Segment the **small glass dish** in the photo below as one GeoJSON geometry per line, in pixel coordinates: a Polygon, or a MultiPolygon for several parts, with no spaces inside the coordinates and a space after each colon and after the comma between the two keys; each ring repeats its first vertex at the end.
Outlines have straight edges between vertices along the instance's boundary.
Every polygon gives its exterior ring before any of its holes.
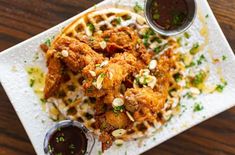
{"type": "Polygon", "coordinates": [[[185,32],[192,24],[193,23],[197,13],[197,7],[196,0],[185,0],[186,3],[188,7],[188,13],[185,21],[184,24],[174,29],[170,30],[165,30],[159,27],[154,23],[152,18],[151,16],[151,12],[152,2],[155,0],[146,0],[144,8],[145,16],[147,22],[152,29],[156,32],[162,35],[167,36],[172,36],[185,32]]]}
{"type": "Polygon", "coordinates": [[[44,147],[44,151],[46,155],[52,155],[51,151],[49,150],[51,149],[49,143],[50,139],[56,131],[57,133],[58,129],[60,129],[68,127],[76,127],[81,130],[83,134],[84,132],[87,141],[87,145],[86,149],[84,153],[84,155],[90,155],[94,145],[95,141],[93,134],[82,124],[80,122],[71,120],[65,120],[57,123],[47,132],[45,137],[43,147],[44,147]]]}

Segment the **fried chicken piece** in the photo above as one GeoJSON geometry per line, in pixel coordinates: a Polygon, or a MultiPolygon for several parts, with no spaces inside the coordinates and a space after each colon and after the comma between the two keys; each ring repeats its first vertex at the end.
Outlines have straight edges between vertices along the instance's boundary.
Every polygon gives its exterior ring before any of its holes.
{"type": "Polygon", "coordinates": [[[83,69],[82,73],[86,78],[87,79],[83,86],[85,90],[92,88],[92,92],[88,92],[85,94],[91,97],[100,97],[105,95],[104,99],[104,103],[108,103],[108,104],[112,103],[112,102],[115,97],[119,97],[120,93],[120,88],[121,84],[129,74],[132,74],[135,70],[136,59],[132,54],[128,53],[125,53],[121,54],[116,54],[113,59],[112,57],[106,66],[100,67],[96,67],[92,65],[90,65],[83,69]],[[103,76],[101,88],[97,87],[99,86],[94,85],[94,83],[98,83],[101,77],[102,76],[103,76]],[[95,72],[95,76],[91,76],[91,72],[95,72]]]}
{"type": "Polygon", "coordinates": [[[150,120],[148,121],[154,120],[155,114],[161,110],[162,109],[167,98],[167,94],[162,94],[158,92],[154,92],[150,87],[147,87],[143,88],[136,88],[128,89],[125,93],[125,108],[129,111],[134,113],[134,119],[141,122],[145,120],[150,120]]]}
{"type": "Polygon", "coordinates": [[[109,134],[106,132],[102,132],[100,136],[99,135],[99,140],[102,144],[102,152],[103,152],[112,146],[113,141],[113,137],[109,134]]]}
{"type": "Polygon", "coordinates": [[[128,27],[120,27],[122,28],[107,30],[102,33],[103,34],[95,33],[94,36],[84,36],[82,33],[77,35],[77,38],[81,41],[87,44],[93,48],[91,49],[97,50],[95,51],[101,52],[106,55],[111,56],[116,53],[124,52],[127,50],[131,50],[135,49],[136,46],[138,41],[138,36],[137,34],[132,28],[128,27]]]}
{"type": "Polygon", "coordinates": [[[156,114],[162,109],[167,99],[169,88],[170,90],[170,83],[171,79],[170,70],[171,69],[175,67],[175,57],[172,50],[169,50],[159,57],[158,62],[157,70],[154,73],[157,78],[157,82],[156,86],[152,89],[148,87],[142,88],[136,88],[128,89],[125,93],[125,108],[129,111],[133,113],[134,113],[134,117],[137,121],[141,122],[146,120],[151,121],[155,119],[156,118],[156,114]]]}
{"type": "Polygon", "coordinates": [[[108,38],[107,47],[107,51],[108,53],[112,53],[123,52],[125,50],[131,50],[135,48],[137,44],[138,40],[138,36],[136,32],[132,29],[128,27],[122,27],[116,30],[114,29],[112,30],[108,30],[103,33],[102,37],[104,38],[108,38]]]}
{"type": "Polygon", "coordinates": [[[111,146],[110,143],[112,144],[114,137],[111,135],[112,131],[116,130],[117,129],[124,129],[128,128],[131,124],[130,120],[124,112],[118,112],[116,113],[110,110],[111,111],[107,111],[105,114],[101,115],[95,117],[96,121],[95,124],[96,128],[101,129],[102,132],[100,136],[99,135],[99,139],[102,143],[102,151],[106,150],[107,149],[111,146]]]}
{"type": "Polygon", "coordinates": [[[48,61],[48,72],[46,76],[44,91],[44,95],[46,99],[54,95],[55,93],[58,89],[60,85],[62,75],[61,70],[62,70],[62,66],[60,60],[54,56],[51,56],[48,61]]]}
{"type": "Polygon", "coordinates": [[[98,115],[94,118],[96,119],[95,126],[97,128],[102,130],[100,131],[105,131],[109,133],[110,133],[116,129],[126,129],[129,125],[131,123],[129,119],[125,113],[123,112],[115,112],[111,110],[107,110],[104,114],[100,115],[98,115]]]}
{"type": "Polygon", "coordinates": [[[76,36],[76,38],[82,42],[87,44],[94,50],[98,52],[102,52],[104,51],[106,47],[104,47],[106,46],[102,47],[102,42],[103,42],[106,40],[100,36],[102,35],[96,33],[92,36],[87,36],[86,34],[82,33],[78,33],[76,36]]]}
{"type": "Polygon", "coordinates": [[[129,119],[125,113],[124,112],[120,112],[116,113],[112,111],[109,111],[105,113],[106,122],[112,126],[116,129],[125,129],[128,125],[130,123],[129,119]]]}
{"type": "Polygon", "coordinates": [[[61,38],[57,43],[55,47],[56,53],[59,58],[74,72],[77,72],[83,68],[87,65],[93,63],[93,64],[102,62],[103,61],[103,57],[102,55],[97,53],[93,50],[92,50],[90,46],[75,39],[67,38],[61,38]],[[63,57],[63,53],[64,51],[66,55],[64,56],[63,57]]]}

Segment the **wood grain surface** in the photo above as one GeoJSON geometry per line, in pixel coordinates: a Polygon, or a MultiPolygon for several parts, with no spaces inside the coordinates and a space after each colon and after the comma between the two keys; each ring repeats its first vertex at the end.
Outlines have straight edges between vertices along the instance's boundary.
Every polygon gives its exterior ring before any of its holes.
{"type": "MultiPolygon", "coordinates": [[[[101,1],[102,0],[0,0],[0,51],[4,50],[41,32],[71,17],[101,1]]],[[[208,120],[201,124],[167,141],[143,154],[144,155],[226,155],[235,154],[235,108],[233,108],[213,118],[208,120]]],[[[0,86],[0,155],[33,155],[35,152],[26,133],[1,85],[0,86]]],[[[233,50],[235,51],[235,0],[208,0],[213,11],[221,27],[233,50]]]]}

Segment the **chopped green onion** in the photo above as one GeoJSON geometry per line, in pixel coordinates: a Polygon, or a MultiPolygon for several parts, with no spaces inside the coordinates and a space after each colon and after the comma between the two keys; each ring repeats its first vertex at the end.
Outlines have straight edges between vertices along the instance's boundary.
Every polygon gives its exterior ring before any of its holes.
{"type": "Polygon", "coordinates": [[[201,102],[196,102],[194,105],[193,111],[196,112],[203,110],[204,107],[202,106],[201,102]]]}
{"type": "Polygon", "coordinates": [[[95,31],[95,27],[92,23],[88,23],[87,25],[90,31],[93,32],[95,31]]]}
{"type": "Polygon", "coordinates": [[[51,39],[47,38],[49,39],[45,39],[47,40],[43,43],[46,44],[49,48],[51,45],[51,39]]]}
{"type": "Polygon", "coordinates": [[[141,13],[139,12],[143,11],[143,9],[138,3],[137,1],[135,5],[134,7],[135,8],[133,8],[136,13],[141,13]]]}
{"type": "Polygon", "coordinates": [[[189,39],[191,37],[189,33],[187,32],[184,33],[185,38],[189,39]]]}
{"type": "Polygon", "coordinates": [[[199,48],[199,44],[197,43],[195,43],[191,49],[190,52],[190,54],[194,55],[198,52],[199,48]]]}
{"type": "Polygon", "coordinates": [[[155,13],[153,16],[154,21],[155,20],[158,20],[160,18],[160,14],[159,13],[155,13]]]}
{"type": "Polygon", "coordinates": [[[30,79],[30,87],[33,87],[35,83],[35,80],[34,79],[30,79]]]}
{"type": "Polygon", "coordinates": [[[228,58],[224,55],[222,57],[223,62],[224,61],[228,58]]]}
{"type": "Polygon", "coordinates": [[[206,62],[207,61],[204,55],[201,55],[197,61],[197,64],[200,65],[201,65],[204,60],[206,62]]]}

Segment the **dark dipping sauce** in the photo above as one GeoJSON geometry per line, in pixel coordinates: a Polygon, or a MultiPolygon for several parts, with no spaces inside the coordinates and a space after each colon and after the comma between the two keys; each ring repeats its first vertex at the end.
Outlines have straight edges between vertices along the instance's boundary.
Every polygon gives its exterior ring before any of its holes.
{"type": "Polygon", "coordinates": [[[150,9],[151,17],[155,25],[160,28],[164,30],[172,30],[177,28],[178,27],[182,26],[185,22],[187,18],[188,12],[188,7],[186,2],[184,1],[186,0],[153,0],[150,9]]]}
{"type": "Polygon", "coordinates": [[[59,128],[50,136],[48,148],[51,155],[83,155],[86,153],[87,147],[87,139],[85,134],[82,130],[75,126],[66,126],[68,127],[63,127],[59,128]]]}

